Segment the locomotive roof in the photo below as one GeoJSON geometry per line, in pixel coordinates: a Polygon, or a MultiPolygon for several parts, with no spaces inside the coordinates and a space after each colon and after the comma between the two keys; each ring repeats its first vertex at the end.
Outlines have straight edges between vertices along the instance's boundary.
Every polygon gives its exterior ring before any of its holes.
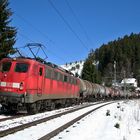
{"type": "Polygon", "coordinates": [[[62,67],[59,66],[50,62],[47,62],[40,58],[39,57],[35,59],[36,58],[24,57],[18,57],[12,58],[8,57],[10,58],[3,58],[2,61],[11,60],[16,60],[14,61],[19,60],[21,60],[25,62],[25,61],[28,62],[32,61],[40,63],[44,65],[46,65],[52,68],[60,70],[62,72],[64,72],[71,75],[72,76],[74,76],[74,74],[67,70],[62,68],[62,67]]]}

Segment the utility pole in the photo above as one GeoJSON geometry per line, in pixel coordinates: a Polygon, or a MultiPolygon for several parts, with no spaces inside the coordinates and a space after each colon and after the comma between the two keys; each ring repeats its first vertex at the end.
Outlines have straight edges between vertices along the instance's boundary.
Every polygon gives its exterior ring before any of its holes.
{"type": "Polygon", "coordinates": [[[114,86],[116,86],[116,61],[114,61],[114,86]]]}
{"type": "Polygon", "coordinates": [[[124,69],[124,93],[126,93],[126,71],[124,69]]]}

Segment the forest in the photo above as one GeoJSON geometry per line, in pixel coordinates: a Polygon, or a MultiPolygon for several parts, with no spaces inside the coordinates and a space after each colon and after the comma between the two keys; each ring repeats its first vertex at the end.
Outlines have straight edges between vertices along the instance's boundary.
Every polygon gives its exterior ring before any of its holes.
{"type": "Polygon", "coordinates": [[[140,33],[136,34],[132,33],[130,35],[126,35],[123,37],[113,41],[111,41],[106,44],[104,44],[95,50],[96,51],[91,50],[85,62],[82,74],[82,78],[83,78],[92,82],[101,83],[106,85],[107,86],[111,86],[114,79],[114,75],[116,74],[116,78],[117,82],[119,82],[124,78],[129,78],[133,77],[137,79],[139,84],[140,84],[140,38],[140,33]]]}

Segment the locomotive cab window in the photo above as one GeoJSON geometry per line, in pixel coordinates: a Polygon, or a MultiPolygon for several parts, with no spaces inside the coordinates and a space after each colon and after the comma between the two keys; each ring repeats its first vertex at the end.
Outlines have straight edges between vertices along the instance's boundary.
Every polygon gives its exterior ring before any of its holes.
{"type": "Polygon", "coordinates": [[[12,63],[10,62],[3,62],[0,66],[0,71],[3,72],[8,72],[10,70],[11,66],[12,63]]]}
{"type": "Polygon", "coordinates": [[[29,65],[25,63],[16,63],[15,72],[24,73],[26,73],[28,70],[29,65]]]}

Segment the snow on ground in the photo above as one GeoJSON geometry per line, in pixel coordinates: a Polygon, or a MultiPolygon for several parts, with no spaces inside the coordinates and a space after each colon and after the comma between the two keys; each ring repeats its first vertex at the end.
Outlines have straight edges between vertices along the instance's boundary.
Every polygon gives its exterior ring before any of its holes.
{"type": "MultiPolygon", "coordinates": [[[[86,112],[87,112],[101,105],[101,104],[96,105],[92,106],[73,112],[74,113],[70,113],[66,115],[62,115],[62,116],[48,121],[37,125],[26,129],[22,131],[17,132],[14,134],[9,135],[0,139],[1,140],[21,140],[21,136],[22,136],[22,140],[36,140],[40,138],[49,133],[57,128],[58,128],[66,123],[83,114],[86,112]]],[[[107,103],[102,103],[102,104],[106,104],[107,103]]]]}
{"type": "MultiPolygon", "coordinates": [[[[15,127],[21,125],[37,120],[47,117],[51,116],[55,114],[60,114],[58,113],[64,112],[70,110],[74,108],[78,108],[79,106],[78,104],[77,106],[69,107],[55,110],[51,111],[48,111],[44,113],[40,113],[33,115],[20,117],[20,118],[13,119],[2,122],[0,122],[0,131],[6,130],[6,129],[15,127]]],[[[7,116],[1,115],[0,117],[2,118],[3,116],[3,118],[7,116]]],[[[86,102],[85,105],[87,104],[86,102]]]]}
{"type": "Polygon", "coordinates": [[[133,101],[122,102],[119,104],[114,104],[101,108],[103,109],[98,110],[87,116],[77,123],[67,129],[52,139],[52,140],[56,140],[60,139],[65,140],[73,140],[77,139],[82,140],[140,140],[140,100],[137,100],[133,101]],[[109,115],[107,117],[107,114],[111,114],[109,115]]]}
{"type": "MultiPolygon", "coordinates": [[[[65,140],[76,140],[74,139],[83,140],[139,140],[140,138],[140,100],[135,100],[131,101],[120,101],[122,102],[112,104],[102,108],[94,112],[82,119],[77,123],[74,124],[70,127],[53,138],[52,139],[52,140],[56,140],[60,139],[65,140]]],[[[1,140],[31,140],[35,140],[41,137],[54,129],[55,129],[67,122],[74,117],[85,111],[85,109],[82,110],[84,111],[80,111],[76,113],[71,113],[68,115],[64,115],[60,117],[41,124],[32,127],[8,136],[1,138],[1,140]]],[[[95,106],[93,107],[88,107],[93,109],[95,106]]]]}
{"type": "Polygon", "coordinates": [[[76,72],[79,76],[81,76],[82,68],[83,70],[84,61],[78,61],[70,63],[63,65],[61,65],[61,67],[69,71],[71,71],[75,76],[76,72]]]}
{"type": "MultiPolygon", "coordinates": [[[[68,108],[63,108],[51,111],[47,111],[42,113],[34,114],[36,115],[25,116],[18,118],[13,119],[2,122],[0,122],[0,131],[1,131],[11,128],[24,124],[37,120],[42,119],[46,117],[47,117],[57,114],[67,111],[72,109],[81,107],[81,105],[75,105],[76,106],[66,107],[68,108]]],[[[9,117],[11,116],[1,115],[0,114],[0,119],[8,117],[9,117]]],[[[84,107],[84,105],[88,105],[90,104],[86,102],[82,104],[84,107]]],[[[98,102],[93,103],[95,104],[98,102]]]]}
{"type": "Polygon", "coordinates": [[[1,119],[11,117],[10,115],[2,115],[1,113],[0,118],[1,119]]]}

